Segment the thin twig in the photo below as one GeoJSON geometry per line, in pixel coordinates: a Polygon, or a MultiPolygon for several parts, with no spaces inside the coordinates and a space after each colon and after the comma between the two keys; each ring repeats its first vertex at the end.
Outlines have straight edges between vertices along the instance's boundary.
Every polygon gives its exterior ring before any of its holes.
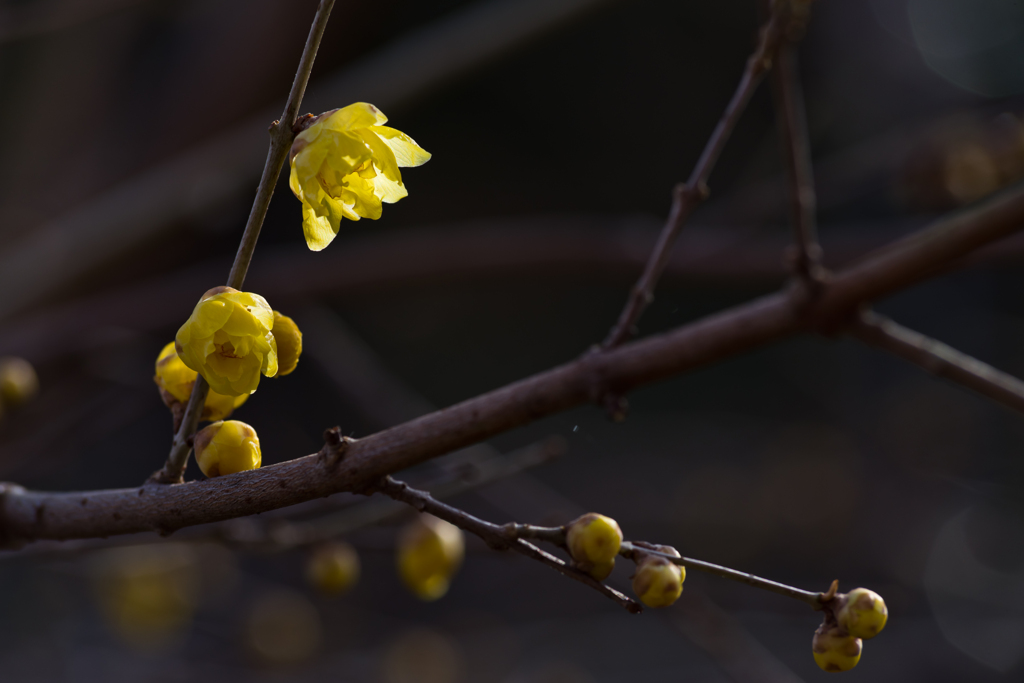
{"type": "Polygon", "coordinates": [[[805,106],[799,75],[796,46],[788,41],[779,50],[773,76],[778,128],[788,176],[794,240],[789,260],[792,270],[805,281],[814,282],[821,279],[821,248],[818,242],[816,226],[816,196],[811,159],[811,152],[805,106]]]}
{"type": "Polygon", "coordinates": [[[744,572],[700,560],[684,557],[678,557],[649,548],[646,544],[640,544],[627,541],[623,541],[619,554],[632,559],[643,554],[652,555],[666,559],[678,565],[708,573],[802,601],[817,609],[821,606],[822,598],[827,594],[807,591],[763,578],[744,572]]]}
{"type": "Polygon", "coordinates": [[[932,374],[953,381],[1018,412],[1024,412],[1024,381],[1010,375],[938,341],[902,326],[892,320],[871,311],[863,311],[855,320],[848,330],[851,335],[863,342],[890,352],[903,359],[921,367],[932,374]]]}
{"type": "Polygon", "coordinates": [[[483,539],[490,547],[500,550],[513,550],[538,561],[590,587],[616,602],[632,614],[642,612],[640,604],[618,591],[594,579],[586,573],[569,565],[558,558],[515,535],[520,525],[497,525],[477,518],[459,509],[436,500],[426,492],[417,490],[388,476],[382,479],[376,489],[382,493],[409,505],[422,512],[427,512],[483,539]]]}
{"type": "Polygon", "coordinates": [[[725,145],[754,92],[768,70],[788,27],[790,18],[789,2],[781,1],[775,4],[769,22],[761,29],[758,45],[746,63],[746,67],[737,87],[721,118],[706,144],[687,182],[675,187],[669,216],[649,257],[642,275],[632,289],[628,300],[618,320],[602,344],[603,349],[614,348],[633,336],[636,323],[653,298],[654,289],[669,260],[672,247],[688,216],[708,195],[707,181],[725,145]]]}
{"type": "MultiPolygon", "coordinates": [[[[270,126],[270,147],[256,195],[226,284],[236,289],[242,288],[269,204],[294,137],[293,129],[320,42],[326,27],[335,0],[321,0],[312,24],[281,118],[270,126]]],[[[166,484],[181,483],[191,450],[191,440],[199,423],[209,386],[203,378],[197,378],[181,423],[174,437],[168,458],[163,468],[150,477],[150,482],[166,484]]]]}
{"type": "Polygon", "coordinates": [[[609,390],[620,393],[653,381],[710,364],[831,323],[839,329],[860,306],[932,276],[979,248],[1024,228],[1024,188],[1002,194],[895,243],[831,277],[810,307],[797,307],[789,292],[780,292],[728,309],[666,332],[599,354],[592,354],[411,421],[357,440],[337,465],[327,469],[315,455],[282,462],[256,470],[173,486],[147,486],[128,489],[51,493],[9,489],[0,498],[0,521],[7,537],[22,541],[100,537],[144,531],[172,532],[177,529],[269,511],[343,491],[360,491],[385,476],[574,406],[593,402],[609,390]]]}

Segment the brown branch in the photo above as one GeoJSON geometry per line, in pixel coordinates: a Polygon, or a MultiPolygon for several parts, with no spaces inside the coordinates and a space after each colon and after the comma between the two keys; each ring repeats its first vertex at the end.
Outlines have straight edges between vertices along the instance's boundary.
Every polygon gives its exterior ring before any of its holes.
{"type": "Polygon", "coordinates": [[[757,588],[769,591],[805,602],[814,608],[819,609],[826,594],[807,591],[763,578],[748,573],[718,565],[708,562],[685,557],[679,557],[658,551],[648,544],[642,544],[634,542],[623,541],[619,554],[631,559],[636,559],[638,555],[647,554],[663,558],[688,569],[695,569],[757,588]]]}
{"type": "Polygon", "coordinates": [[[572,566],[526,541],[516,534],[524,532],[515,525],[497,525],[477,518],[459,509],[433,499],[428,493],[411,488],[406,484],[386,476],[376,486],[377,491],[409,505],[420,511],[429,513],[479,537],[495,550],[513,550],[542,563],[571,578],[590,587],[616,602],[632,614],[642,612],[640,604],[616,590],[594,579],[586,573],[572,566]]]}
{"type": "Polygon", "coordinates": [[[1024,189],[1003,194],[884,249],[828,279],[811,307],[796,306],[789,292],[776,293],[600,354],[592,354],[496,390],[361,439],[350,445],[343,460],[328,468],[315,454],[252,471],[184,484],[74,493],[42,493],[10,488],[0,501],[0,520],[8,538],[24,540],[90,538],[145,531],[171,532],[180,528],[259,513],[340,492],[363,490],[384,476],[574,406],[595,401],[610,390],[620,392],[727,358],[800,333],[831,326],[837,330],[860,306],[926,278],[982,246],[1013,233],[1024,226],[1024,189]]]}
{"type": "Polygon", "coordinates": [[[774,3],[770,20],[761,30],[758,44],[748,61],[732,98],[706,144],[687,182],[674,187],[672,205],[667,220],[649,257],[643,272],[631,291],[629,298],[617,321],[601,345],[602,349],[612,349],[634,336],[635,326],[644,311],[653,299],[654,290],[669,260],[673,245],[689,215],[709,195],[707,181],[725,145],[754,92],[771,66],[774,57],[789,25],[791,14],[789,0],[782,0],[774,3]]]}
{"type": "MultiPolygon", "coordinates": [[[[228,277],[227,286],[237,289],[242,288],[261,229],[279,177],[295,135],[293,129],[315,58],[335,0],[320,0],[282,115],[270,128],[270,147],[253,205],[228,277]]],[[[192,438],[198,426],[209,387],[204,378],[197,378],[181,423],[175,434],[165,466],[150,477],[150,482],[166,484],[181,482],[192,448],[192,438]]]]}
{"type": "Polygon", "coordinates": [[[773,72],[773,82],[775,95],[778,127],[787,171],[794,236],[790,265],[798,276],[810,282],[819,281],[823,276],[820,263],[822,251],[817,239],[816,220],[816,197],[811,159],[811,152],[805,107],[799,74],[796,48],[795,44],[787,42],[778,52],[777,65],[773,72]]]}
{"type": "Polygon", "coordinates": [[[1024,381],[1010,375],[938,341],[902,326],[892,320],[871,311],[863,311],[847,329],[850,334],[864,343],[886,350],[903,359],[921,367],[932,374],[953,381],[1016,411],[1024,413],[1024,381]]]}

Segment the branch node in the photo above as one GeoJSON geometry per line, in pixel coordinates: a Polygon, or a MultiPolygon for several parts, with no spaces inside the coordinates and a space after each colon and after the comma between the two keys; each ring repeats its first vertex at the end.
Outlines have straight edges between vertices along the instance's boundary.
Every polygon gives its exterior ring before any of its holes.
{"type": "Polygon", "coordinates": [[[308,113],[299,117],[298,118],[292,127],[293,134],[297,135],[311,126],[318,117],[310,113],[308,113]]]}
{"type": "Polygon", "coordinates": [[[340,426],[336,426],[325,430],[323,437],[325,443],[318,453],[318,457],[321,462],[332,468],[341,462],[350,444],[355,442],[355,440],[342,434],[340,426]]]}

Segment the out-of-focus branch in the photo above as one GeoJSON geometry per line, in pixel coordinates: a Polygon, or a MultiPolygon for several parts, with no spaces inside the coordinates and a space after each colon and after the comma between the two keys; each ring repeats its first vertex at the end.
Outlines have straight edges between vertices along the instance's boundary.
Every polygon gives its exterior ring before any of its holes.
{"type": "MultiPolygon", "coordinates": [[[[295,135],[293,130],[320,43],[336,0],[321,0],[316,11],[282,115],[270,127],[271,142],[260,183],[227,281],[229,287],[240,289],[243,285],[273,193],[295,135]]],[[[186,409],[172,441],[172,446],[166,462],[162,468],[151,476],[150,480],[155,483],[169,484],[180,483],[192,448],[192,439],[201,417],[209,386],[204,377],[198,377],[194,384],[186,409]]]]}
{"type": "Polygon", "coordinates": [[[508,525],[497,525],[477,518],[461,510],[436,500],[426,492],[417,490],[387,476],[376,486],[376,490],[396,500],[433,515],[480,537],[491,547],[497,550],[513,550],[540,562],[581,583],[590,587],[616,602],[629,612],[638,613],[642,611],[640,604],[616,590],[601,583],[585,573],[523,539],[508,525]]]}
{"type": "MultiPolygon", "coordinates": [[[[0,254],[0,320],[46,298],[132,248],[243,193],[247,193],[263,159],[262,144],[268,123],[280,114],[276,107],[257,113],[234,128],[113,188],[78,208],[30,231],[25,238],[0,254]]],[[[313,85],[305,105],[315,111],[323,111],[351,101],[369,101],[388,112],[415,99],[443,84],[481,67],[537,37],[614,0],[482,0],[394,40],[368,56],[313,85]]]]}
{"type": "Polygon", "coordinates": [[[942,270],[975,249],[1013,233],[1024,225],[1024,189],[1001,195],[886,248],[829,279],[811,305],[802,305],[786,290],[720,312],[676,329],[597,354],[592,354],[493,391],[347,444],[344,450],[327,457],[316,454],[251,471],[172,486],[146,486],[129,489],[65,493],[29,492],[15,485],[5,485],[0,496],[0,531],[11,542],[98,537],[145,531],[171,532],[180,528],[259,513],[345,491],[359,492],[390,474],[574,406],[595,401],[612,391],[620,394],[640,385],[744,353],[802,332],[840,328],[864,304],[908,286],[942,270]]]}
{"type": "Polygon", "coordinates": [[[748,61],[733,96],[706,144],[687,182],[679,185],[673,191],[673,200],[669,215],[639,279],[632,289],[626,304],[618,320],[602,343],[604,349],[614,348],[633,336],[635,326],[643,312],[653,299],[654,290],[668,262],[672,248],[685,222],[694,209],[708,196],[707,181],[725,145],[754,92],[768,70],[792,19],[790,0],[779,0],[774,3],[770,19],[761,30],[758,44],[748,61]]]}
{"type": "Polygon", "coordinates": [[[848,329],[850,335],[869,345],[883,349],[905,360],[921,367],[934,375],[953,381],[1018,412],[1024,412],[1024,381],[1010,375],[938,341],[902,326],[892,320],[871,311],[863,311],[852,323],[848,329]]]}
{"type": "Polygon", "coordinates": [[[791,211],[794,237],[790,261],[794,272],[800,277],[808,281],[816,281],[822,277],[820,262],[821,250],[817,237],[816,222],[816,197],[811,159],[811,152],[805,106],[799,74],[796,47],[794,43],[788,42],[779,49],[773,76],[776,105],[776,116],[789,183],[791,211]]]}

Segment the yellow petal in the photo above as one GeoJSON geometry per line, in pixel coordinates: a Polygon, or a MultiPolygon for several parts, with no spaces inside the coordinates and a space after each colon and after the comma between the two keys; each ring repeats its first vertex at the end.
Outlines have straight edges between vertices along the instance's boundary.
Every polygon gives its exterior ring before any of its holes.
{"type": "Polygon", "coordinates": [[[379,109],[368,103],[358,102],[339,109],[323,120],[323,129],[341,132],[362,128],[384,123],[388,120],[379,109]]]}
{"type": "Polygon", "coordinates": [[[408,192],[402,183],[391,180],[381,173],[371,180],[373,184],[375,193],[384,203],[394,203],[408,195],[408,192]]]}
{"type": "Polygon", "coordinates": [[[401,174],[399,170],[399,166],[395,156],[390,147],[385,143],[381,137],[368,130],[358,131],[361,138],[372,152],[374,165],[384,173],[388,178],[401,183],[401,174]]]}
{"type": "Polygon", "coordinates": [[[376,125],[369,129],[377,134],[392,151],[400,167],[415,167],[425,163],[433,156],[421,147],[410,137],[398,130],[385,126],[376,125]]]}
{"type": "Polygon", "coordinates": [[[325,248],[335,237],[338,233],[343,212],[342,206],[340,201],[328,197],[325,199],[326,205],[332,210],[326,215],[320,216],[305,200],[302,205],[303,223],[303,232],[309,249],[313,251],[319,251],[325,248]]]}

